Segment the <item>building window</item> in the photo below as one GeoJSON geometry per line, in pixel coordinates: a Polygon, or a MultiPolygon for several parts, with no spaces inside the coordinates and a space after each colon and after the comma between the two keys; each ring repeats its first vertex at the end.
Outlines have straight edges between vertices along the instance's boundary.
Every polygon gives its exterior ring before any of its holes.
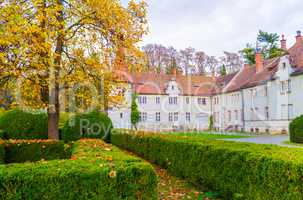
{"type": "Polygon", "coordinates": [[[147,113],[145,112],[140,112],[139,116],[139,120],[140,122],[144,122],[147,121],[147,113]]]}
{"type": "Polygon", "coordinates": [[[161,114],[162,113],[158,112],[156,114],[156,121],[159,122],[161,121],[161,114]]]}
{"type": "Polygon", "coordinates": [[[286,108],[287,110],[287,106],[283,104],[282,106],[281,104],[281,119],[287,119],[288,118],[286,108]]]}
{"type": "Polygon", "coordinates": [[[258,118],[258,114],[259,110],[257,106],[255,109],[254,116],[255,114],[255,120],[259,119],[258,118]]]}
{"type": "Polygon", "coordinates": [[[188,97],[186,97],[186,104],[189,104],[190,102],[190,98],[188,97]]]}
{"type": "Polygon", "coordinates": [[[191,115],[188,111],[186,114],[186,121],[189,122],[191,121],[191,115]]]}
{"type": "Polygon", "coordinates": [[[145,96],[139,96],[138,99],[139,104],[146,104],[147,102],[147,97],[145,96]]]}
{"type": "Polygon", "coordinates": [[[160,97],[156,97],[156,104],[160,104],[160,97]]]}
{"type": "Polygon", "coordinates": [[[173,113],[169,113],[169,122],[172,122],[173,120],[173,113]]]}
{"type": "Polygon", "coordinates": [[[291,85],[291,80],[288,80],[287,83],[288,89],[287,87],[288,91],[286,92],[291,93],[292,88],[291,85]]]}
{"type": "Polygon", "coordinates": [[[264,88],[264,96],[268,96],[268,89],[266,85],[264,88]]]}
{"type": "Polygon", "coordinates": [[[122,120],[123,116],[123,113],[120,113],[120,117],[122,120]]]}
{"type": "Polygon", "coordinates": [[[198,104],[201,105],[206,105],[206,99],[204,98],[198,98],[198,104]]]}
{"type": "Polygon", "coordinates": [[[235,120],[238,120],[238,111],[237,110],[233,111],[235,112],[235,120]]]}
{"type": "Polygon", "coordinates": [[[292,88],[291,85],[291,80],[286,80],[288,81],[281,81],[280,84],[281,88],[280,91],[281,89],[281,94],[285,94],[287,91],[287,93],[291,93],[292,88]]]}
{"type": "Polygon", "coordinates": [[[251,110],[250,116],[251,120],[254,120],[254,109],[252,107],[251,110]]]}
{"type": "Polygon", "coordinates": [[[174,115],[174,120],[175,122],[178,121],[178,117],[179,113],[177,112],[175,112],[174,115]]]}
{"type": "Polygon", "coordinates": [[[228,120],[230,123],[231,119],[231,111],[228,111],[228,120]]]}
{"type": "Polygon", "coordinates": [[[290,104],[288,106],[288,119],[293,119],[293,106],[294,105],[290,104]]]}
{"type": "Polygon", "coordinates": [[[269,107],[265,107],[265,119],[268,120],[269,118],[269,107]]]}
{"type": "Polygon", "coordinates": [[[178,101],[178,98],[176,97],[169,97],[169,104],[170,104],[173,105],[171,104],[177,105],[178,101]]]}

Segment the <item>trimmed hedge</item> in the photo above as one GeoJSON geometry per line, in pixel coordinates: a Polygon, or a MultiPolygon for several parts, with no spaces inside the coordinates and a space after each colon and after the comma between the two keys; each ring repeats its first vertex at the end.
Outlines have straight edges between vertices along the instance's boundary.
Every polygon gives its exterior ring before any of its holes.
{"type": "Polygon", "coordinates": [[[100,199],[105,200],[120,200],[124,199],[133,200],[137,199],[148,200],[152,200],[157,199],[157,177],[151,165],[137,158],[124,154],[117,148],[105,143],[100,140],[82,140],[76,142],[73,148],[73,152],[70,160],[55,160],[46,162],[42,161],[34,163],[0,165],[0,199],[7,200],[13,199],[18,200],[26,199],[37,200],[43,199],[48,200],[100,199]]]}
{"type": "Polygon", "coordinates": [[[36,114],[23,111],[18,109],[16,109],[5,112],[0,119],[0,129],[4,131],[6,134],[7,139],[46,139],[48,138],[47,134],[47,130],[48,126],[47,119],[48,118],[46,113],[38,113],[36,114]]]}
{"type": "Polygon", "coordinates": [[[303,143],[303,115],[299,117],[298,117],[291,122],[289,126],[290,137],[290,141],[292,142],[299,143],[303,143]]]}
{"type": "Polygon", "coordinates": [[[33,162],[43,160],[48,160],[63,159],[70,158],[71,152],[70,145],[66,144],[62,141],[44,140],[11,140],[5,143],[5,163],[14,163],[33,162]]]}
{"type": "Polygon", "coordinates": [[[0,138],[0,164],[3,164],[5,159],[5,153],[4,144],[4,140],[3,142],[0,138]]]}
{"type": "Polygon", "coordinates": [[[106,114],[95,110],[89,113],[81,114],[77,114],[69,120],[65,122],[65,124],[62,130],[62,134],[61,136],[63,140],[68,141],[74,141],[78,140],[82,138],[103,138],[108,141],[109,141],[110,137],[110,133],[113,127],[111,120],[106,114]]]}
{"type": "Polygon", "coordinates": [[[270,145],[260,145],[248,143],[240,143],[227,141],[203,139],[197,140],[191,137],[148,134],[136,134],[132,132],[123,132],[115,131],[112,135],[112,143],[118,146],[132,151],[157,164],[167,169],[174,175],[184,178],[197,185],[202,185],[221,192],[225,199],[303,199],[303,184],[302,180],[303,174],[303,149],[281,147],[270,145]]]}

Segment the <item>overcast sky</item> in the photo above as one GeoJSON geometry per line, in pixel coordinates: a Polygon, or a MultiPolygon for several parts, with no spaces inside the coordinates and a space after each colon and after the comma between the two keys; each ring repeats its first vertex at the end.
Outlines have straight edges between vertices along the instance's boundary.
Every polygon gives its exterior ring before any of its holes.
{"type": "Polygon", "coordinates": [[[266,31],[285,35],[288,40],[288,45],[292,44],[297,30],[303,30],[303,5],[302,0],[147,0],[149,7],[148,9],[150,33],[144,37],[144,44],[151,43],[159,43],[168,46],[173,46],[178,49],[185,48],[190,46],[196,49],[205,51],[207,54],[219,56],[224,50],[229,51],[236,52],[245,46],[249,42],[255,42],[257,33],[260,29],[266,31]]]}

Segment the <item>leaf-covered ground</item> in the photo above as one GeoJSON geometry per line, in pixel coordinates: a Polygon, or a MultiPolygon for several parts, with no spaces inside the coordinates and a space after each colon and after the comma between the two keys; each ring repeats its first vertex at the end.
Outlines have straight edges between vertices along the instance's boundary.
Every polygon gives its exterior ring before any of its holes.
{"type": "MultiPolygon", "coordinates": [[[[152,164],[158,176],[159,181],[158,186],[158,192],[159,200],[219,200],[219,193],[215,192],[203,192],[185,180],[176,177],[171,175],[164,169],[156,165],[152,164]]],[[[124,150],[123,149],[124,152],[133,156],[137,156],[137,155],[131,152],[124,150]]]]}
{"type": "Polygon", "coordinates": [[[207,192],[205,193],[201,191],[196,188],[191,184],[186,181],[173,176],[169,175],[167,171],[157,166],[154,166],[159,178],[158,190],[159,194],[159,199],[162,200],[212,200],[217,199],[218,193],[212,192],[207,192]]]}

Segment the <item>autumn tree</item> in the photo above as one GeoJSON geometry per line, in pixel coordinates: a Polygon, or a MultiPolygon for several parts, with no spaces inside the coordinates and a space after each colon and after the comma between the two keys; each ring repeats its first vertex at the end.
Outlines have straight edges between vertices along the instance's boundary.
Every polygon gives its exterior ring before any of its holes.
{"type": "Polygon", "coordinates": [[[61,102],[60,96],[74,96],[73,89],[85,86],[87,88],[78,90],[84,98],[88,98],[92,101],[99,98],[101,88],[105,98],[116,98],[112,95],[108,93],[114,86],[112,71],[121,48],[125,57],[125,64],[134,63],[135,57],[140,54],[137,44],[146,32],[146,5],[144,1],[140,2],[130,1],[127,7],[123,7],[119,0],[89,0],[85,1],[67,0],[12,0],[8,1],[2,1],[0,9],[0,70],[1,86],[20,89],[16,98],[24,100],[20,104],[32,107],[46,108],[48,112],[48,134],[50,139],[58,139],[58,124],[61,102]],[[84,93],[91,91],[90,95],[84,93]],[[97,94],[97,98],[92,97],[97,94]]]}

